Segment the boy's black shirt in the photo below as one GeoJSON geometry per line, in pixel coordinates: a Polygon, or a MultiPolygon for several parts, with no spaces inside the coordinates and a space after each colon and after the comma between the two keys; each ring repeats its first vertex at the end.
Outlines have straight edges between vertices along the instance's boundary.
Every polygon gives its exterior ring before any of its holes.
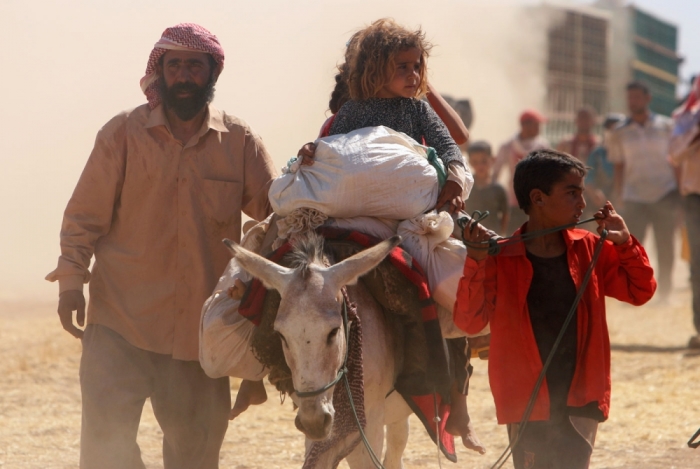
{"type": "MultiPolygon", "coordinates": [[[[551,258],[543,258],[527,252],[527,257],[533,267],[533,276],[527,297],[527,301],[532,327],[539,352],[543,365],[549,355],[576,296],[576,287],[570,274],[566,252],[559,256],[551,258]]],[[[603,420],[602,413],[594,402],[580,408],[567,407],[566,402],[576,368],[577,350],[577,312],[573,317],[555,354],[546,375],[546,380],[549,391],[551,420],[557,420],[573,415],[592,418],[599,421],[603,420]]]]}

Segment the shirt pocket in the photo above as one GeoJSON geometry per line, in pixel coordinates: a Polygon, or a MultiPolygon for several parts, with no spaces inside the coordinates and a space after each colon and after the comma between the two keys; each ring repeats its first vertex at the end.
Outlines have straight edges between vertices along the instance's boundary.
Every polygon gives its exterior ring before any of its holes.
{"type": "Polygon", "coordinates": [[[229,227],[235,222],[240,219],[243,191],[243,183],[236,181],[227,181],[211,179],[202,179],[202,185],[199,197],[202,208],[202,212],[207,220],[207,225],[211,224],[214,231],[220,231],[229,227]]]}

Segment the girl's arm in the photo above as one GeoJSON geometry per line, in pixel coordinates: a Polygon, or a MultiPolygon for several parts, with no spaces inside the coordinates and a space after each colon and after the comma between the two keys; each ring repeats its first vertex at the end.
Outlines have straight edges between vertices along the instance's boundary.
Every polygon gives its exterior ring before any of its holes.
{"type": "Polygon", "coordinates": [[[428,83],[428,92],[426,96],[428,101],[447,128],[451,136],[457,145],[463,145],[467,143],[469,139],[469,132],[459,115],[445,100],[434,87],[431,83],[428,83]]]}

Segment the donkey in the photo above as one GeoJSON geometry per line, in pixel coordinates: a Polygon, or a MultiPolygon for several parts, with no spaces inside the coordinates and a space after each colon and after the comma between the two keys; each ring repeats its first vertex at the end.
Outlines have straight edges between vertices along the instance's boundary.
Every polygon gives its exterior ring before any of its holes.
{"type": "MultiPolygon", "coordinates": [[[[343,302],[342,288],[347,287],[349,296],[355,304],[362,326],[364,367],[364,398],[366,421],[365,434],[376,455],[381,456],[384,440],[384,425],[387,424],[387,449],[383,463],[387,469],[399,469],[403,467],[401,457],[408,439],[408,420],[411,410],[400,395],[393,391],[395,368],[391,331],[384,320],[382,309],[362,285],[357,283],[359,277],[375,268],[402,239],[397,235],[331,266],[324,265],[323,238],[314,234],[296,246],[294,268],[283,267],[241,247],[229,240],[225,242],[242,268],[263,282],[266,288],[278,290],[281,300],[274,327],[282,342],[285,359],[291,371],[294,390],[302,393],[319,390],[334,381],[343,365],[347,346],[342,314],[343,302]]],[[[310,441],[324,439],[329,436],[334,418],[333,387],[315,396],[300,397],[295,393],[292,397],[299,408],[295,421],[296,427],[306,436],[308,449],[310,441]]],[[[361,442],[346,458],[351,469],[370,469],[375,467],[361,442]]],[[[344,448],[334,448],[323,455],[317,466],[323,468],[331,467],[344,448]]]]}

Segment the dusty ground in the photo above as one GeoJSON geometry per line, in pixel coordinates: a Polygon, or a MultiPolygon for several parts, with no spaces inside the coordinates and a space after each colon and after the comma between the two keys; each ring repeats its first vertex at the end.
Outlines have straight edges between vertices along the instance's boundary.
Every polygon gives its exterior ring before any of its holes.
{"type": "MultiPolygon", "coordinates": [[[[700,425],[700,355],[690,354],[683,348],[691,331],[688,289],[675,291],[673,306],[632,308],[610,301],[608,313],[613,349],[613,400],[610,420],[601,426],[592,464],[592,468],[700,468],[700,451],[687,448],[684,444],[700,425]]],[[[76,468],[78,459],[80,416],[80,397],[78,383],[80,343],[62,331],[54,311],[54,304],[28,302],[24,304],[0,303],[0,468],[76,468]]],[[[271,387],[268,403],[246,413],[229,429],[222,452],[222,468],[297,468],[301,466],[303,451],[302,438],[293,425],[293,412],[289,401],[282,406],[271,387]]],[[[477,362],[469,399],[471,414],[481,438],[490,451],[483,457],[459,450],[459,461],[455,466],[443,459],[443,467],[488,468],[506,446],[504,429],[496,425],[493,405],[486,376],[486,362],[477,362]]],[[[407,468],[437,468],[436,452],[419,423],[413,418],[411,436],[405,458],[407,468]]],[[[148,468],[160,468],[160,431],[147,404],[139,438],[148,468]]]]}

